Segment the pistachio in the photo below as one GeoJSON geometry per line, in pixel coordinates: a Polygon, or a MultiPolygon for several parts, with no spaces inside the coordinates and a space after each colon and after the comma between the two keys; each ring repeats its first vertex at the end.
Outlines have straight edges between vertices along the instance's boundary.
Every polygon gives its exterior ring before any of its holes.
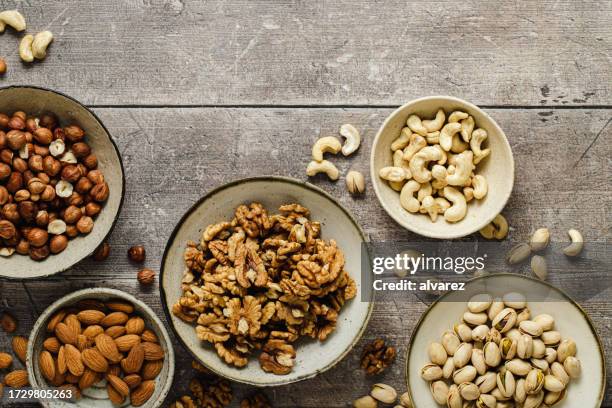
{"type": "Polygon", "coordinates": [[[487,394],[481,394],[478,399],[476,403],[476,408],[496,408],[497,404],[497,402],[496,398],[491,395],[487,394]]]}
{"type": "Polygon", "coordinates": [[[520,403],[518,404],[523,403],[526,399],[527,395],[526,386],[526,380],[523,378],[519,378],[516,382],[514,397],[515,402],[520,403]]]}
{"type": "Polygon", "coordinates": [[[485,341],[490,330],[488,326],[484,325],[479,325],[472,330],[471,334],[473,341],[485,341]]]}
{"type": "Polygon", "coordinates": [[[445,363],[442,369],[443,374],[443,378],[448,379],[450,379],[455,369],[454,357],[449,357],[445,363]]]}
{"type": "Polygon", "coordinates": [[[458,337],[454,332],[449,330],[444,332],[441,338],[441,343],[449,356],[453,356],[460,344],[461,343],[458,337]]]}
{"type": "Polygon", "coordinates": [[[542,359],[545,357],[546,353],[546,346],[542,340],[540,339],[533,339],[533,346],[532,357],[538,359],[542,359]]]}
{"type": "Polygon", "coordinates": [[[544,373],[540,369],[534,368],[528,374],[525,380],[525,390],[527,394],[534,394],[539,393],[542,389],[544,385],[544,373]]]}
{"type": "Polygon", "coordinates": [[[540,280],[546,280],[548,272],[546,259],[539,255],[534,255],[532,258],[530,263],[532,271],[540,280]]]}
{"type": "Polygon", "coordinates": [[[549,331],[554,329],[554,319],[551,315],[547,314],[539,314],[532,319],[542,327],[543,331],[549,331]]]}
{"type": "Polygon", "coordinates": [[[517,329],[519,328],[514,328],[505,333],[505,336],[513,340],[518,342],[522,336],[522,333],[517,329]]]}
{"type": "Polygon", "coordinates": [[[502,299],[506,307],[512,308],[516,310],[520,310],[525,308],[527,305],[526,297],[522,294],[517,292],[510,292],[503,295],[502,299]]]}
{"type": "Polygon", "coordinates": [[[541,370],[546,373],[549,369],[549,363],[544,359],[531,358],[530,362],[533,367],[541,370]]]}
{"type": "Polygon", "coordinates": [[[426,381],[433,381],[438,380],[442,378],[442,370],[438,365],[432,364],[426,364],[421,370],[421,377],[426,381]]]}
{"type": "Polygon", "coordinates": [[[480,376],[475,380],[475,384],[478,386],[481,393],[484,394],[491,392],[496,386],[496,374],[493,372],[488,372],[485,374],[480,376]]]}
{"type": "Polygon", "coordinates": [[[502,333],[504,333],[508,331],[514,327],[516,322],[517,316],[517,312],[513,309],[508,307],[504,309],[493,319],[492,323],[493,327],[494,327],[502,333]]]}
{"type": "Polygon", "coordinates": [[[571,339],[565,339],[560,342],[557,351],[557,359],[560,363],[564,363],[567,357],[571,356],[575,356],[577,351],[576,343],[571,339]]]}
{"type": "Polygon", "coordinates": [[[386,404],[394,403],[397,399],[397,394],[396,390],[392,387],[386,384],[379,383],[374,385],[370,393],[370,396],[377,400],[386,404]]]}
{"type": "Polygon", "coordinates": [[[544,358],[550,364],[551,364],[556,361],[557,357],[557,353],[555,349],[553,348],[547,347],[546,350],[544,358]]]}
{"type": "Polygon", "coordinates": [[[571,378],[575,379],[581,376],[581,364],[579,360],[575,357],[573,356],[568,356],[563,363],[565,370],[570,377],[571,378]]]}
{"type": "Polygon", "coordinates": [[[555,376],[553,375],[546,375],[544,379],[544,388],[549,391],[554,392],[561,392],[566,386],[567,385],[555,376]]]}
{"type": "Polygon", "coordinates": [[[548,406],[551,407],[557,404],[563,400],[565,398],[566,394],[566,390],[565,389],[560,392],[548,392],[545,394],[543,402],[548,406]]]}
{"type": "Polygon", "coordinates": [[[472,352],[473,348],[472,344],[468,343],[461,343],[457,349],[453,357],[455,366],[457,368],[461,368],[467,365],[470,360],[472,356],[472,352]]]}
{"type": "Polygon", "coordinates": [[[472,352],[471,361],[472,364],[476,369],[479,375],[483,375],[486,373],[487,369],[487,365],[485,359],[483,350],[478,349],[474,349],[472,352]]]}
{"type": "Polygon", "coordinates": [[[505,360],[509,360],[513,359],[516,354],[517,346],[517,341],[507,337],[503,338],[500,344],[500,351],[501,357],[505,360]]]}
{"type": "Polygon", "coordinates": [[[400,397],[399,401],[401,406],[405,408],[413,408],[413,406],[411,398],[409,393],[408,392],[404,392],[400,397]]]}
{"type": "Polygon", "coordinates": [[[531,316],[531,312],[530,312],[529,308],[526,308],[521,311],[521,312],[517,314],[517,325],[521,323],[522,321],[529,320],[531,316]]]}
{"type": "Polygon", "coordinates": [[[504,367],[515,375],[522,377],[526,376],[532,368],[530,364],[524,360],[518,359],[513,359],[506,362],[504,367]]]}
{"type": "Polygon", "coordinates": [[[551,374],[560,381],[564,384],[569,384],[570,380],[570,376],[569,375],[565,370],[564,366],[561,364],[557,362],[553,362],[550,366],[550,374],[551,374]]]}
{"type": "Polygon", "coordinates": [[[511,265],[517,264],[527,259],[531,253],[531,247],[527,243],[522,243],[517,245],[510,249],[506,256],[506,262],[511,265]]]}
{"type": "Polygon", "coordinates": [[[516,384],[513,373],[505,367],[502,367],[497,375],[497,386],[500,392],[503,396],[508,398],[512,397],[516,388],[516,384]]]}
{"type": "Polygon", "coordinates": [[[471,382],[475,379],[477,375],[477,371],[474,367],[470,365],[466,365],[466,366],[455,371],[453,375],[453,380],[455,384],[460,384],[466,382],[471,382]]]}
{"type": "Polygon", "coordinates": [[[431,362],[438,365],[444,365],[447,359],[447,353],[444,347],[440,343],[434,342],[430,344],[428,351],[429,357],[431,362]]]}
{"type": "Polygon", "coordinates": [[[484,356],[486,364],[490,367],[496,367],[500,364],[501,360],[501,353],[499,347],[496,343],[492,342],[487,342],[484,347],[484,356]]]}
{"type": "Polygon", "coordinates": [[[488,318],[489,320],[493,320],[497,314],[502,311],[505,307],[504,303],[501,299],[497,298],[492,303],[488,311],[488,318]]]}
{"type": "Polygon", "coordinates": [[[517,356],[522,359],[527,359],[531,358],[533,351],[533,338],[529,335],[526,334],[521,337],[517,343],[517,356]]]}
{"type": "Polygon", "coordinates": [[[365,190],[365,180],[363,174],[360,172],[352,170],[347,173],[346,178],[346,183],[347,189],[351,195],[357,195],[362,194],[365,190]]]}
{"type": "Polygon", "coordinates": [[[446,403],[448,408],[462,408],[463,406],[463,402],[457,386],[456,385],[452,385],[449,390],[447,397],[446,403]]]}
{"type": "Polygon", "coordinates": [[[434,399],[436,403],[442,405],[446,404],[447,396],[449,392],[449,388],[447,384],[443,381],[435,381],[430,384],[430,390],[434,399]]]}
{"type": "Polygon", "coordinates": [[[546,346],[556,347],[560,343],[561,339],[561,334],[557,331],[544,331],[541,336],[541,340],[545,343],[546,346]]]}
{"type": "Polygon", "coordinates": [[[480,392],[478,386],[470,382],[466,382],[459,385],[458,389],[461,396],[464,400],[469,401],[474,401],[480,396],[480,392]]]}
{"type": "Polygon", "coordinates": [[[502,339],[502,335],[501,334],[497,329],[493,328],[488,332],[486,339],[486,341],[491,342],[493,342],[499,345],[502,339]]]}
{"type": "Polygon", "coordinates": [[[473,338],[472,337],[472,329],[470,329],[466,324],[460,323],[462,324],[457,324],[454,326],[454,330],[462,342],[471,342],[473,338]]]}
{"type": "Polygon", "coordinates": [[[532,236],[529,244],[532,251],[537,252],[542,250],[546,248],[549,244],[550,234],[548,228],[541,228],[536,230],[532,236]]]}
{"type": "Polygon", "coordinates": [[[463,316],[463,320],[466,324],[474,326],[481,325],[485,324],[487,322],[488,318],[487,314],[483,312],[484,313],[479,313],[465,312],[463,316]]]}
{"type": "Polygon", "coordinates": [[[485,312],[491,305],[493,301],[492,297],[488,294],[479,294],[472,297],[469,301],[467,306],[470,312],[475,313],[485,312]]]}
{"type": "Polygon", "coordinates": [[[353,402],[353,407],[356,408],[377,408],[377,403],[375,399],[368,395],[358,399],[353,402]]]}
{"type": "Polygon", "coordinates": [[[536,394],[528,395],[523,405],[523,408],[539,408],[541,405],[544,398],[544,393],[545,392],[541,391],[540,392],[536,394]]]}

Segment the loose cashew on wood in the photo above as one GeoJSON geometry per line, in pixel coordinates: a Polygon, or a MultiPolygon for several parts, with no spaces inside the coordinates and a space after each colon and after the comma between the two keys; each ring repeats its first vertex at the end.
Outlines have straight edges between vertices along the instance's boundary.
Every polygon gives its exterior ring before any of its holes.
{"type": "Polygon", "coordinates": [[[410,138],[410,141],[407,147],[404,148],[403,153],[404,151],[403,160],[410,161],[413,156],[420,150],[424,147],[427,146],[427,142],[425,138],[417,133],[413,133],[410,138]]]}
{"type": "Polygon", "coordinates": [[[584,244],[584,240],[582,234],[578,230],[574,229],[569,229],[568,234],[572,242],[571,244],[563,249],[564,255],[572,257],[579,255],[583,249],[584,244]]]}
{"type": "Polygon", "coordinates": [[[324,153],[330,153],[337,154],[341,150],[342,146],[339,140],[334,137],[329,136],[318,139],[315,143],[312,148],[312,159],[318,162],[322,162],[324,153]]]}
{"type": "Polygon", "coordinates": [[[460,122],[461,124],[461,136],[464,141],[464,142],[469,143],[471,138],[471,137],[475,124],[474,120],[472,116],[468,116],[468,118],[464,119],[460,122]]]}
{"type": "Polygon", "coordinates": [[[340,127],[339,133],[346,139],[344,144],[342,147],[342,153],[344,156],[348,156],[355,152],[360,146],[361,138],[359,131],[351,124],[345,124],[340,127]]]}
{"type": "Polygon", "coordinates": [[[444,213],[444,218],[449,222],[457,222],[463,219],[467,212],[467,205],[466,200],[462,192],[453,187],[448,186],[443,189],[444,197],[452,203],[451,207],[447,209],[444,213]]]}
{"type": "Polygon", "coordinates": [[[452,147],[453,141],[453,136],[461,130],[461,123],[452,122],[454,123],[449,123],[445,125],[442,129],[440,133],[439,139],[440,145],[445,151],[450,151],[452,147]]]}
{"type": "Polygon", "coordinates": [[[34,57],[38,59],[44,59],[46,56],[46,51],[49,45],[53,40],[53,34],[49,31],[45,31],[38,33],[34,36],[32,46],[32,52],[34,57]]]}
{"type": "Polygon", "coordinates": [[[382,179],[393,182],[400,182],[407,179],[411,178],[410,170],[407,170],[401,167],[388,166],[383,168],[379,170],[379,175],[382,179]]]}
{"type": "Polygon", "coordinates": [[[420,208],[420,203],[418,199],[413,196],[421,187],[419,183],[414,180],[409,180],[403,187],[400,194],[400,203],[403,208],[412,213],[418,212],[420,208]]]}
{"type": "Polygon", "coordinates": [[[456,170],[455,170],[454,174],[448,175],[446,180],[449,185],[454,186],[464,186],[470,180],[470,176],[474,168],[473,159],[473,153],[470,151],[466,151],[459,154],[454,157],[454,161],[456,170]]]}
{"type": "Polygon", "coordinates": [[[508,234],[509,226],[507,221],[503,215],[499,214],[492,220],[492,222],[484,227],[479,231],[482,236],[487,239],[496,239],[501,240],[505,238],[508,234]]]}
{"type": "Polygon", "coordinates": [[[32,50],[32,45],[34,37],[31,35],[25,35],[22,39],[19,45],[19,55],[21,59],[25,62],[33,62],[34,58],[32,50]]]}
{"type": "Polygon", "coordinates": [[[26,29],[26,24],[25,19],[19,11],[15,10],[8,10],[6,11],[0,12],[0,33],[4,31],[6,25],[10,26],[17,31],[20,32],[26,29]]]}
{"type": "Polygon", "coordinates": [[[428,132],[421,120],[417,115],[411,115],[407,120],[407,124],[410,129],[411,130],[417,133],[422,136],[426,136],[428,132]]]}
{"type": "Polygon", "coordinates": [[[407,127],[404,127],[401,131],[400,136],[393,141],[391,145],[391,150],[394,152],[398,150],[401,150],[408,146],[412,134],[411,130],[407,127]]]}
{"type": "Polygon", "coordinates": [[[444,110],[440,109],[439,109],[436,114],[436,115],[435,119],[431,120],[424,120],[423,119],[422,124],[427,130],[427,132],[432,132],[439,131],[443,126],[446,118],[444,110]]]}
{"type": "Polygon", "coordinates": [[[486,140],[488,136],[487,132],[483,129],[479,128],[472,132],[472,137],[470,141],[470,147],[474,154],[474,164],[478,164],[479,162],[490,154],[490,150],[491,149],[487,148],[483,150],[481,144],[486,140]]]}
{"type": "Polygon", "coordinates": [[[327,160],[324,160],[320,162],[315,161],[311,161],[308,165],[306,171],[307,175],[311,177],[319,173],[325,173],[329,179],[336,181],[339,177],[339,172],[335,165],[327,160]]]}
{"type": "Polygon", "coordinates": [[[485,177],[481,175],[475,175],[472,179],[473,194],[475,198],[479,200],[485,197],[488,191],[488,185],[487,181],[485,177]]]}
{"type": "Polygon", "coordinates": [[[431,173],[427,168],[428,163],[431,161],[437,161],[442,159],[442,154],[440,150],[433,146],[428,146],[423,148],[413,156],[409,163],[409,167],[413,177],[417,182],[422,183],[429,181],[432,178],[431,173]]]}

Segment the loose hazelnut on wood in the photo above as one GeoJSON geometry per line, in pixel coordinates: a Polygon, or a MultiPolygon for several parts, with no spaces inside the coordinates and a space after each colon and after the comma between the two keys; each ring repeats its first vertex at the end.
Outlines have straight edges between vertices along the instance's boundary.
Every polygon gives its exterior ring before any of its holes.
{"type": "Polygon", "coordinates": [[[143,245],[138,245],[136,246],[132,246],[128,251],[128,257],[132,262],[141,263],[145,261],[146,257],[146,251],[143,245]]]}
{"type": "Polygon", "coordinates": [[[95,261],[99,262],[103,261],[109,257],[110,253],[110,246],[107,242],[103,242],[94,252],[92,257],[95,261]]]}
{"type": "Polygon", "coordinates": [[[155,278],[155,272],[150,269],[146,268],[144,268],[139,271],[137,275],[137,279],[140,283],[144,285],[148,285],[153,283],[155,278]]]}
{"type": "Polygon", "coordinates": [[[7,71],[7,66],[6,61],[2,58],[0,58],[0,75],[5,75],[7,71]]]}

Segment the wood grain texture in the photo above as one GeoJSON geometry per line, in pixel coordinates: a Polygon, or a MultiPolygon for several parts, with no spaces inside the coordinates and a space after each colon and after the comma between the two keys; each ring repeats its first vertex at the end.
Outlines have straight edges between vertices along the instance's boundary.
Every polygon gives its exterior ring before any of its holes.
{"type": "Polygon", "coordinates": [[[343,0],[310,2],[295,0],[270,1],[124,0],[33,2],[6,0],[0,2],[5,9],[16,7],[26,14],[30,32],[50,28],[57,36],[45,62],[24,66],[17,57],[18,36],[7,31],[0,40],[0,54],[8,59],[9,73],[2,84],[34,84],[61,90],[90,105],[243,105],[397,105],[426,94],[451,94],[483,105],[556,105],[610,105],[610,51],[612,47],[612,2],[599,0],[487,1],[449,1],[393,0],[381,2],[343,0]]]}
{"type": "MultiPolygon", "coordinates": [[[[182,214],[200,197],[213,188],[228,181],[254,175],[279,174],[306,180],[304,170],[310,156],[311,145],[319,136],[336,135],[340,124],[353,123],[363,134],[363,145],[352,158],[332,157],[344,175],[351,168],[361,170],[369,181],[369,153],[374,134],[391,109],[305,109],[203,108],[159,109],[95,109],[117,142],[124,160],[127,179],[127,195],[120,219],[110,239],[112,250],[110,258],[102,264],[87,260],[61,276],[39,282],[0,282],[0,294],[21,321],[20,332],[27,333],[37,315],[56,299],[77,289],[95,286],[106,286],[128,291],[145,301],[163,318],[157,286],[147,289],[138,286],[135,277],[137,267],[129,263],[125,253],[130,245],[142,242],[148,250],[146,265],[157,270],[166,241],[182,214]]],[[[610,241],[611,192],[609,188],[612,126],[610,109],[547,110],[487,109],[489,113],[507,133],[516,161],[515,190],[504,212],[512,224],[511,239],[525,239],[536,226],[549,226],[555,240],[564,240],[566,230],[570,225],[584,231],[589,240],[610,241]]],[[[411,295],[406,300],[376,304],[373,317],[365,336],[353,352],[335,368],[311,380],[288,386],[264,390],[276,407],[346,407],[356,398],[367,393],[371,383],[386,382],[404,391],[404,357],[412,330],[426,306],[411,295]],[[364,343],[383,336],[398,347],[398,360],[381,377],[367,378],[358,366],[364,343]]],[[[402,229],[381,208],[369,183],[365,197],[353,200],[346,192],[343,178],[335,183],[317,177],[310,181],[328,191],[353,213],[372,240],[416,240],[417,236],[402,229]]],[[[607,355],[612,355],[612,330],[610,323],[612,290],[608,289],[584,304],[605,344],[607,355]]],[[[189,368],[190,358],[177,344],[177,370],[172,399],[186,391],[192,372],[189,368]]],[[[253,388],[234,384],[234,407],[253,388]]],[[[0,334],[0,346],[6,350],[8,338],[0,334]]],[[[612,396],[608,395],[605,406],[612,406],[612,396]]]]}

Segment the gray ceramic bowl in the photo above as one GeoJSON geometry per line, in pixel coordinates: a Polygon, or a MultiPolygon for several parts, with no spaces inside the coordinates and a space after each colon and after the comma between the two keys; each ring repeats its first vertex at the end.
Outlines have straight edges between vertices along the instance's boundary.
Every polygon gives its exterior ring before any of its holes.
{"type": "Polygon", "coordinates": [[[61,124],[78,124],[86,131],[86,140],[99,160],[99,168],[103,172],[110,189],[110,196],[100,214],[96,217],[93,231],[89,235],[71,240],[66,250],[57,255],[52,255],[42,262],[32,261],[29,257],[16,254],[8,258],[1,258],[0,276],[15,279],[27,279],[45,277],[64,271],[88,256],[104,241],[113,228],[122,205],[124,193],[124,172],[119,152],[109,133],[95,114],[74,99],[54,91],[40,88],[24,86],[15,86],[0,89],[0,111],[9,114],[20,109],[29,115],[50,112],[56,114],[61,124]]]}
{"type": "Polygon", "coordinates": [[[580,378],[572,380],[567,392],[566,398],[554,407],[563,408],[600,408],[605,394],[606,368],[602,344],[590,319],[584,310],[566,294],[546,282],[520,275],[507,273],[490,275],[473,279],[467,283],[463,292],[452,292],[441,297],[424,313],[413,332],[406,360],[406,382],[415,407],[426,408],[437,406],[429,390],[429,384],[420,377],[420,370],[429,360],[427,356],[427,348],[431,342],[438,341],[443,332],[453,327],[461,318],[463,312],[467,310],[467,299],[476,294],[488,293],[494,297],[500,297],[509,292],[520,292],[526,297],[533,316],[543,313],[551,314],[555,319],[555,330],[559,331],[563,338],[572,338],[577,344],[577,356],[581,362],[583,372],[580,378]]]}
{"type": "MultiPolygon", "coordinates": [[[[39,369],[38,356],[42,349],[42,344],[47,335],[46,327],[49,319],[59,310],[70,306],[81,300],[90,299],[105,301],[112,299],[120,299],[130,302],[134,307],[136,313],[145,320],[146,326],[155,332],[165,353],[164,364],[162,370],[156,379],[156,386],[154,394],[141,408],[156,408],[162,405],[171,387],[174,375],[175,363],[174,350],[168,333],[162,322],[153,311],[147,305],[128,293],[110,288],[92,288],[77,291],[65,296],[54,303],[45,310],[36,321],[29,338],[26,362],[30,383],[33,388],[50,388],[47,384],[39,369]]],[[[105,381],[83,392],[83,398],[75,403],[63,401],[40,401],[45,408],[111,408],[115,407],[107,397],[105,381]]],[[[127,400],[122,407],[127,408],[133,407],[127,400]]]]}
{"type": "Polygon", "coordinates": [[[216,373],[231,380],[259,386],[277,386],[310,378],[335,366],[355,345],[365,330],[371,314],[373,302],[362,302],[361,267],[361,244],[366,240],[363,232],[352,216],[329,195],[320,189],[309,184],[285,177],[258,177],[231,182],[210,192],[198,202],[185,214],[172,234],[163,256],[160,280],[161,297],[167,317],[177,337],[196,359],[216,373]],[[174,316],[170,310],[181,295],[181,281],[185,269],[183,254],[187,240],[199,241],[203,230],[207,225],[221,220],[232,219],[236,206],[253,201],[260,202],[271,211],[275,211],[282,204],[298,202],[311,210],[311,219],[322,222],[322,237],[326,239],[334,238],[345,254],[347,271],[357,283],[358,291],[356,298],[347,303],[340,313],[336,331],[324,342],[301,340],[296,344],[296,364],[291,374],[280,376],[263,372],[255,355],[244,368],[236,368],[223,363],[213,348],[198,339],[193,326],[174,316]]]}
{"type": "Polygon", "coordinates": [[[414,100],[398,108],[386,119],[374,139],[370,161],[371,178],[378,199],[385,211],[397,222],[408,230],[427,237],[443,239],[451,239],[466,236],[479,230],[490,222],[504,207],[511,194],[514,182],[514,161],[510,146],[503,131],[493,119],[478,107],[461,99],[447,96],[433,96],[414,100]],[[457,223],[448,223],[440,216],[434,224],[427,215],[410,213],[400,205],[399,193],[390,188],[387,182],[379,178],[379,169],[392,165],[391,143],[398,137],[410,114],[417,114],[423,119],[435,117],[436,111],[441,108],[448,114],[456,110],[464,111],[473,116],[477,127],[484,128],[488,133],[488,138],[484,145],[491,148],[491,154],[478,165],[478,173],[486,177],[489,187],[488,194],[481,200],[474,200],[469,203],[466,217],[457,223]]]}

